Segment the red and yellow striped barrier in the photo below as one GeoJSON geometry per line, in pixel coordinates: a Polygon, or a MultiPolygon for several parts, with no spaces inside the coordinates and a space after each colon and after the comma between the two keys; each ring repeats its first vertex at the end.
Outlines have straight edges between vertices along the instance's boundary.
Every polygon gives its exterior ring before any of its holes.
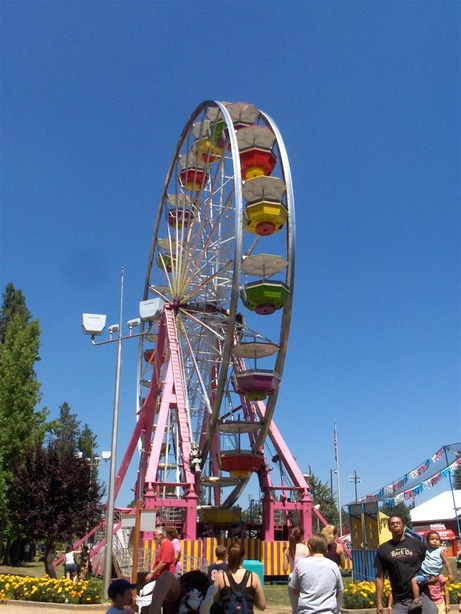
{"type": "MultiPolygon", "coordinates": [[[[283,571],[284,550],[288,547],[288,541],[265,541],[247,538],[239,541],[245,550],[245,559],[262,561],[263,565],[263,571],[265,578],[287,576],[283,571]]],[[[215,562],[215,550],[218,545],[224,545],[229,548],[236,540],[232,538],[220,538],[208,537],[195,540],[181,540],[181,559],[183,573],[196,569],[206,570],[209,565],[215,562]]],[[[150,540],[142,540],[138,568],[146,571],[152,568],[155,557],[155,542],[150,540]]],[[[346,570],[352,570],[352,559],[346,558],[346,570]]]]}

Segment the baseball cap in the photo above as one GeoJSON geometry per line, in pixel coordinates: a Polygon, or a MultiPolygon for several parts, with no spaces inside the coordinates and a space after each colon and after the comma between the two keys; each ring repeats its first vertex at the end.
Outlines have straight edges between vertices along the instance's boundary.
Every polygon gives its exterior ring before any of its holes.
{"type": "Polygon", "coordinates": [[[110,599],[114,599],[118,594],[123,594],[126,590],[131,589],[137,588],[137,584],[132,584],[125,579],[117,579],[110,584],[108,588],[108,595],[110,599]]]}

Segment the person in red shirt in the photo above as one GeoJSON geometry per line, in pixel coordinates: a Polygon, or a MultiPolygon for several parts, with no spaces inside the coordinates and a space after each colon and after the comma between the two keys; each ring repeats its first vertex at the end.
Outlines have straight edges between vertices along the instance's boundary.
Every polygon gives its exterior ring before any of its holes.
{"type": "Polygon", "coordinates": [[[165,570],[175,575],[176,559],[176,552],[172,543],[166,536],[165,529],[162,527],[157,527],[154,531],[153,536],[157,544],[154,565],[153,569],[146,575],[146,583],[157,579],[165,570]]]}

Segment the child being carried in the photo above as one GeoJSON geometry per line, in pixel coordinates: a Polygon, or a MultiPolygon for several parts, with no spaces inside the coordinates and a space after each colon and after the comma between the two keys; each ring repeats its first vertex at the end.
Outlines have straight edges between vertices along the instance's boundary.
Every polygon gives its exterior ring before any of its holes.
{"type": "Polygon", "coordinates": [[[427,549],[424,560],[421,566],[421,572],[411,580],[413,596],[413,600],[409,608],[408,613],[421,607],[420,592],[423,585],[436,583],[444,565],[447,570],[448,579],[453,582],[453,576],[446,552],[441,546],[441,541],[439,533],[435,531],[430,531],[426,536],[426,541],[427,549]]]}

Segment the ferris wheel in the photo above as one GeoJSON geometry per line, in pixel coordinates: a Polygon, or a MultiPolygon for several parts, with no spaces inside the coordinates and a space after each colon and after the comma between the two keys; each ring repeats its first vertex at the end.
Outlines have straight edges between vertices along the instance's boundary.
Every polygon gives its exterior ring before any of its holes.
{"type": "Polygon", "coordinates": [[[158,307],[145,327],[139,354],[138,416],[143,416],[138,484],[139,494],[153,488],[163,500],[193,495],[200,503],[225,509],[233,507],[251,476],[265,467],[264,444],[272,421],[287,350],[294,285],[295,220],[292,183],[287,153],[279,130],[271,118],[252,104],[205,101],[195,109],[182,131],[166,177],[158,209],[147,268],[143,302],[158,307]]]}

